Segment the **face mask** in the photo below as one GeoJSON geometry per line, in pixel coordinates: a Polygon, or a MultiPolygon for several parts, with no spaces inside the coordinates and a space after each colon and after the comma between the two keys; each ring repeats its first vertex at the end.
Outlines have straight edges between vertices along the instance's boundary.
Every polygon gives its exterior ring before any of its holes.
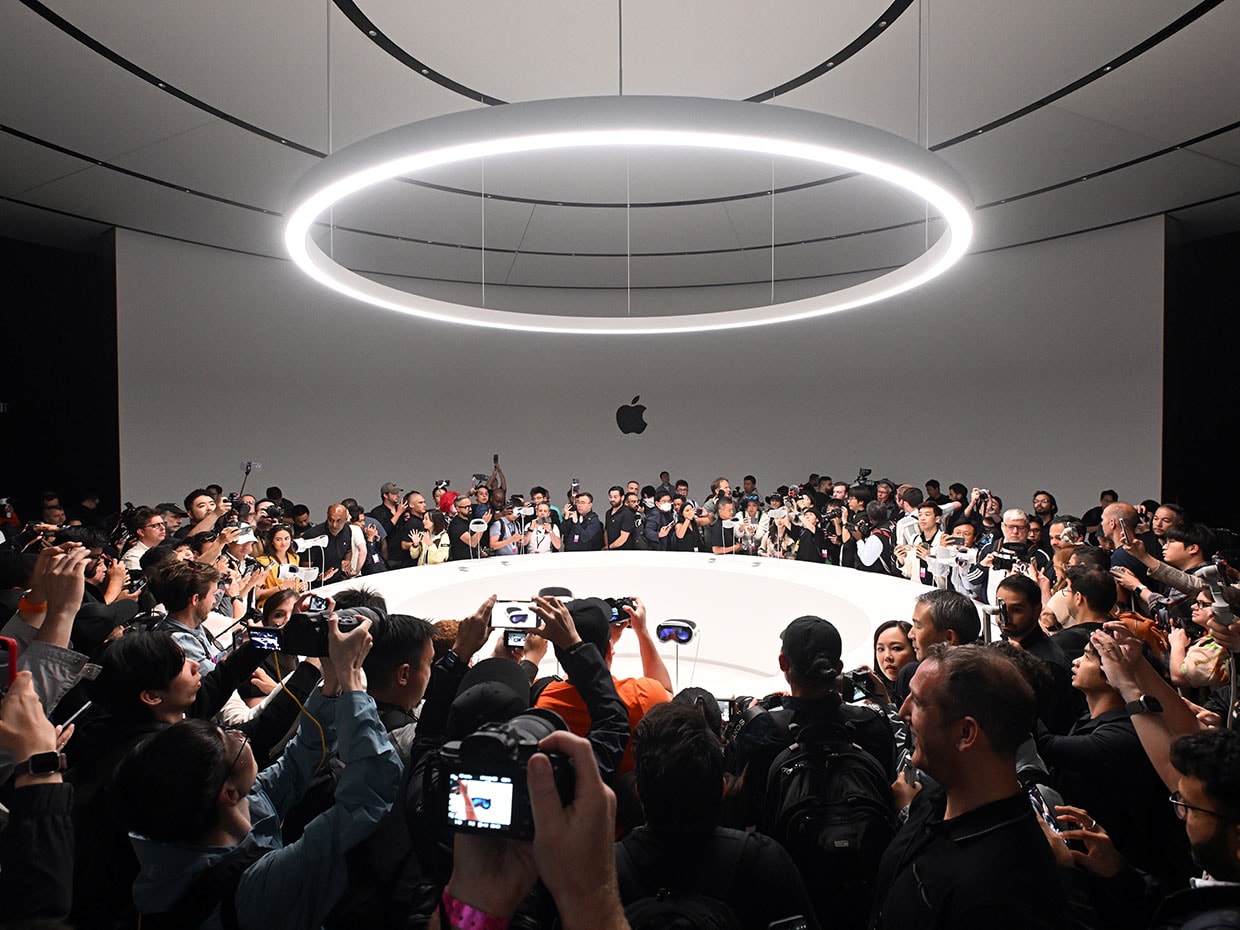
{"type": "Polygon", "coordinates": [[[642,502],[645,507],[650,508],[655,506],[655,502],[653,498],[647,498],[642,498],[642,502]]]}
{"type": "Polygon", "coordinates": [[[662,503],[658,505],[658,509],[663,512],[670,512],[673,506],[669,503],[662,503]]]}

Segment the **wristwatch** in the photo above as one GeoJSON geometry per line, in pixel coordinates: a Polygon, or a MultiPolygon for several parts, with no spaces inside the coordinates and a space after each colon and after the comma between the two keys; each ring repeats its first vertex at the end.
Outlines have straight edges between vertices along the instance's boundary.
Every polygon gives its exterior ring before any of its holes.
{"type": "Polygon", "coordinates": [[[1124,706],[1130,716],[1135,716],[1141,714],[1160,714],[1164,711],[1161,703],[1157,698],[1147,695],[1141,695],[1124,706]]]}
{"type": "Polygon", "coordinates": [[[453,650],[449,649],[439,660],[439,663],[445,671],[452,671],[462,664],[461,660],[453,650]]]}
{"type": "Polygon", "coordinates": [[[59,773],[67,770],[67,761],[64,754],[54,751],[47,751],[33,754],[28,760],[17,764],[14,768],[14,775],[43,775],[59,773]]]}

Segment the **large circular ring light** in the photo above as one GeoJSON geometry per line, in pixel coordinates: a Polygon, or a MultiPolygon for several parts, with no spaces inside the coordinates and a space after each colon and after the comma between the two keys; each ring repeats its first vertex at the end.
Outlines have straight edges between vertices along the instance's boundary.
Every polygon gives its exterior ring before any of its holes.
{"type": "Polygon", "coordinates": [[[644,334],[722,330],[805,319],[870,304],[917,287],[943,273],[964,255],[972,238],[971,196],[962,178],[941,159],[907,139],[855,122],[793,108],[704,98],[642,96],[569,98],[516,103],[441,116],[396,128],[361,141],[323,160],[301,178],[290,195],[284,245],[297,266],[320,283],[345,295],[382,308],[439,321],[519,331],[592,334],[644,334]],[[458,304],[414,294],[379,283],[339,265],[312,241],[312,230],[326,212],[342,200],[385,181],[437,167],[506,154],[580,148],[629,146],[716,149],[800,159],[880,179],[923,200],[946,221],[946,228],[934,244],[914,260],[877,278],[823,295],[742,309],[653,317],[573,317],[533,314],[458,304]]]}

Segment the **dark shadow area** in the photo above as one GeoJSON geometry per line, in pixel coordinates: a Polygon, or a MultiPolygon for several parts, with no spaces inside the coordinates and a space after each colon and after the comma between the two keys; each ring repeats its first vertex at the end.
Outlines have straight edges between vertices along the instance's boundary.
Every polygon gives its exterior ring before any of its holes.
{"type": "Polygon", "coordinates": [[[1176,501],[1188,509],[1190,516],[1216,527],[1240,528],[1240,498],[1226,492],[1224,475],[1230,472],[1231,445],[1236,401],[1235,360],[1240,338],[1240,232],[1177,245],[1169,227],[1165,292],[1163,470],[1163,500],[1176,501]]]}
{"type": "Polygon", "coordinates": [[[5,438],[0,496],[10,496],[19,516],[27,521],[38,518],[41,491],[58,490],[62,503],[72,510],[86,491],[95,490],[108,514],[119,510],[119,436],[115,265],[110,240],[105,254],[81,254],[0,238],[0,276],[6,283],[4,387],[0,395],[0,434],[5,438]]]}

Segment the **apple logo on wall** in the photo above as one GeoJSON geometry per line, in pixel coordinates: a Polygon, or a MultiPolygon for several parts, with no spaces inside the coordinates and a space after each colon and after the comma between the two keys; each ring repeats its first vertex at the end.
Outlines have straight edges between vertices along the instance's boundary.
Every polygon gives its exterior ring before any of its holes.
{"type": "Polygon", "coordinates": [[[633,398],[629,405],[621,405],[616,412],[616,423],[623,434],[640,434],[648,427],[644,419],[645,406],[638,404],[640,395],[633,398]]]}

